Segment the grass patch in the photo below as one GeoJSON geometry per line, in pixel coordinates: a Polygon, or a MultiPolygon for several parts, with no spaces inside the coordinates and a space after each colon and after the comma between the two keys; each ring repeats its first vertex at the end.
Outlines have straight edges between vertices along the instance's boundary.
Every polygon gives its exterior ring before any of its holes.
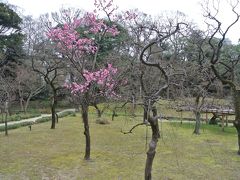
{"type": "MultiPolygon", "coordinates": [[[[219,134],[235,136],[236,132],[236,131],[235,127],[232,126],[224,127],[224,131],[222,131],[222,128],[218,125],[213,125],[205,124],[206,123],[202,124],[201,125],[200,129],[201,133],[206,133],[211,132],[213,134],[219,134]]],[[[187,122],[181,124],[180,122],[171,122],[170,125],[177,128],[177,127],[179,128],[188,129],[193,131],[195,127],[195,123],[191,122],[187,123],[187,122]]]]}
{"type": "MultiPolygon", "coordinates": [[[[85,144],[85,138],[83,134],[83,126],[81,118],[79,114],[74,117],[68,116],[59,121],[55,130],[50,129],[49,122],[38,124],[30,131],[25,128],[20,128],[12,131],[8,137],[5,137],[3,133],[0,134],[0,179],[87,179],[95,180],[116,179],[130,179],[132,180],[143,179],[146,154],[146,134],[148,143],[151,135],[150,127],[143,126],[136,129],[133,134],[123,135],[120,131],[128,130],[135,124],[141,122],[142,118],[134,118],[116,117],[115,121],[110,121],[110,125],[104,126],[95,123],[96,117],[90,114],[90,125],[92,148],[91,161],[87,162],[83,160],[85,144]]],[[[153,179],[239,179],[240,158],[236,155],[237,147],[237,138],[235,133],[231,132],[227,132],[219,133],[215,127],[206,127],[200,136],[192,134],[192,125],[169,122],[160,123],[161,135],[163,136],[159,140],[153,168],[153,179]]],[[[105,119],[111,119],[106,116],[105,119]]]]}

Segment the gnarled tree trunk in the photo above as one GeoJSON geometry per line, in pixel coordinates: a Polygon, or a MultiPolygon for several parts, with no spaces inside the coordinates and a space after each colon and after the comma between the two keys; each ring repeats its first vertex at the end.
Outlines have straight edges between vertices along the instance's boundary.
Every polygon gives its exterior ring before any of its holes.
{"type": "Polygon", "coordinates": [[[85,154],[84,159],[86,160],[90,160],[90,133],[89,129],[88,114],[88,105],[84,104],[81,105],[82,111],[82,117],[84,125],[84,132],[86,143],[85,150],[85,154]]]}
{"type": "Polygon", "coordinates": [[[147,157],[145,167],[145,180],[151,180],[152,178],[152,166],[156,151],[157,144],[158,140],[160,137],[159,125],[158,122],[157,111],[155,107],[154,106],[152,110],[153,114],[153,117],[149,117],[148,120],[148,121],[150,124],[152,131],[152,138],[149,144],[149,148],[147,152],[147,157]]]}
{"type": "Polygon", "coordinates": [[[238,137],[238,153],[240,156],[240,90],[238,89],[234,89],[233,92],[234,103],[235,111],[235,119],[233,123],[237,131],[238,137]]]}

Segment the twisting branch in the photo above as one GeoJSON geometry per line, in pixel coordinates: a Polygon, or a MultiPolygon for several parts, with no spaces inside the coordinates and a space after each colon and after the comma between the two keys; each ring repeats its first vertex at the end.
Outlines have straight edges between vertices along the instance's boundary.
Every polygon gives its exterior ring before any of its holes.
{"type": "Polygon", "coordinates": [[[220,54],[220,51],[223,45],[223,41],[225,40],[226,36],[226,35],[231,28],[233,26],[239,21],[240,15],[236,11],[236,7],[237,7],[239,2],[238,2],[234,5],[232,5],[232,11],[236,16],[234,21],[229,25],[228,26],[225,31],[222,31],[221,27],[222,25],[222,23],[218,20],[216,16],[214,16],[210,13],[210,9],[209,11],[205,17],[207,17],[212,20],[216,22],[217,23],[217,27],[215,29],[213,33],[209,39],[209,44],[211,47],[213,51],[213,53],[211,57],[211,62],[212,64],[216,64],[218,62],[220,54]],[[219,32],[222,36],[220,40],[217,45],[216,47],[214,44],[213,39],[216,35],[219,32]]]}
{"type": "Polygon", "coordinates": [[[219,80],[224,84],[228,84],[234,89],[236,89],[236,84],[230,80],[228,80],[221,76],[218,71],[214,65],[211,65],[211,67],[214,73],[219,80]]]}
{"type": "Polygon", "coordinates": [[[116,111],[117,109],[121,109],[127,105],[129,103],[131,103],[131,101],[127,100],[127,101],[123,103],[120,107],[118,106],[114,107],[112,114],[112,121],[113,121],[115,116],[117,116],[116,111]]]}
{"type": "MultiPolygon", "coordinates": [[[[216,66],[218,64],[220,64],[226,68],[227,72],[232,72],[234,67],[232,65],[232,67],[223,62],[220,61],[221,50],[223,45],[223,43],[229,30],[239,21],[240,15],[236,10],[237,7],[239,3],[239,1],[237,1],[236,4],[231,4],[231,10],[235,16],[235,18],[227,27],[223,32],[222,28],[221,30],[222,24],[218,18],[217,19],[216,15],[212,15],[209,8],[208,7],[206,11],[207,15],[205,17],[217,23],[217,27],[214,29],[213,33],[210,37],[208,41],[208,43],[210,46],[212,50],[212,54],[210,57],[211,68],[215,75],[222,83],[230,85],[233,89],[236,89],[236,85],[233,80],[229,80],[226,78],[221,74],[220,73],[216,66]],[[218,44],[214,43],[214,37],[215,39],[217,33],[220,33],[221,37],[217,43],[218,44]]],[[[219,8],[215,9],[216,7],[215,8],[214,6],[215,11],[219,11],[219,8]]]]}
{"type": "Polygon", "coordinates": [[[155,67],[158,68],[163,75],[165,80],[165,84],[159,88],[157,92],[153,94],[154,98],[154,99],[158,99],[157,98],[162,91],[168,88],[169,84],[169,77],[166,71],[161,65],[159,62],[148,62],[149,59],[152,54],[151,51],[152,46],[156,44],[160,43],[164,40],[168,38],[176,33],[180,30],[180,25],[182,24],[187,25],[184,23],[178,23],[173,31],[164,36],[160,36],[162,37],[158,39],[151,42],[144,47],[140,54],[140,60],[144,65],[149,66],[155,67]],[[148,51],[149,50],[150,52],[147,57],[145,61],[144,59],[144,55],[146,51],[148,51]]]}
{"type": "Polygon", "coordinates": [[[121,133],[125,134],[129,134],[133,132],[133,130],[139,126],[143,125],[147,125],[147,123],[145,122],[141,123],[140,123],[133,126],[129,131],[125,132],[124,133],[121,129],[121,133]]]}

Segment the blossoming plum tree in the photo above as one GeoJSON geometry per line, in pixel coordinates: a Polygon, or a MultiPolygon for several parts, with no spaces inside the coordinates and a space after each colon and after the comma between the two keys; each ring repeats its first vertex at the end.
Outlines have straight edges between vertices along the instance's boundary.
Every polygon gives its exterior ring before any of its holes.
{"type": "Polygon", "coordinates": [[[117,74],[117,68],[114,68],[111,63],[106,63],[105,67],[99,68],[98,60],[99,54],[103,48],[104,42],[107,39],[114,39],[114,37],[118,36],[120,32],[115,24],[110,20],[116,8],[112,6],[112,1],[96,0],[94,4],[97,9],[92,12],[87,12],[80,18],[75,18],[70,22],[66,22],[50,29],[47,35],[55,44],[60,53],[68,60],[69,64],[74,67],[78,74],[73,77],[74,81],[65,83],[65,87],[69,88],[72,94],[80,98],[80,102],[83,122],[84,124],[84,133],[86,141],[85,155],[83,159],[90,160],[90,135],[88,117],[88,108],[100,99],[117,96],[115,90],[118,83],[114,80],[117,74]],[[97,13],[102,10],[106,15],[108,19],[101,19],[97,13]]]}

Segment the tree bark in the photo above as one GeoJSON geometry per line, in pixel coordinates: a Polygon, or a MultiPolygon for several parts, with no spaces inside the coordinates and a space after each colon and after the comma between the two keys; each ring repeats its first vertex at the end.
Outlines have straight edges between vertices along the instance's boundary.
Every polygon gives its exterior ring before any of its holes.
{"type": "Polygon", "coordinates": [[[32,92],[28,97],[24,106],[24,111],[26,114],[28,106],[31,98],[32,98],[32,92]]]}
{"type": "Polygon", "coordinates": [[[195,128],[193,133],[196,134],[200,134],[200,130],[201,120],[201,115],[199,111],[195,111],[194,113],[196,118],[195,128]]]}
{"type": "Polygon", "coordinates": [[[132,113],[131,111],[132,116],[135,116],[136,104],[135,100],[136,101],[135,99],[137,98],[135,96],[137,95],[133,94],[132,95],[132,113]]]}
{"type": "Polygon", "coordinates": [[[153,117],[149,117],[148,120],[148,121],[150,124],[152,131],[152,138],[149,144],[149,148],[147,152],[147,157],[145,167],[145,180],[151,180],[152,178],[152,166],[154,158],[156,153],[156,149],[158,140],[160,138],[159,123],[158,125],[157,111],[155,107],[152,109],[153,115],[153,117]]]}
{"type": "Polygon", "coordinates": [[[236,91],[236,89],[234,90],[233,91],[234,104],[235,110],[235,119],[233,123],[237,131],[238,137],[238,153],[240,156],[240,90],[237,89],[236,91]]]}
{"type": "Polygon", "coordinates": [[[201,96],[201,94],[199,94],[196,96],[195,103],[195,108],[194,112],[195,116],[196,120],[195,118],[196,121],[195,126],[195,130],[194,128],[193,134],[197,134],[198,136],[200,133],[200,129],[201,121],[200,117],[201,119],[201,114],[200,110],[201,112],[201,107],[203,103],[203,99],[202,97],[202,102],[200,102],[201,96]]]}
{"type": "Polygon", "coordinates": [[[23,94],[21,88],[20,82],[18,82],[18,91],[19,99],[20,103],[21,111],[24,111],[24,103],[23,94]]]}
{"type": "Polygon", "coordinates": [[[148,106],[146,105],[144,105],[144,111],[143,118],[143,122],[147,122],[148,116],[148,106]]]}
{"type": "Polygon", "coordinates": [[[56,91],[54,91],[53,94],[51,106],[51,111],[52,117],[51,115],[52,118],[51,129],[55,129],[56,123],[56,91]]]}
{"type": "Polygon", "coordinates": [[[84,159],[86,160],[90,160],[90,133],[89,129],[88,114],[88,105],[84,104],[81,105],[82,111],[82,117],[84,125],[84,132],[86,143],[85,150],[85,154],[84,159]]]}
{"type": "Polygon", "coordinates": [[[8,136],[8,129],[7,118],[8,114],[9,113],[5,112],[5,123],[4,121],[5,125],[5,136],[8,136]]]}
{"type": "Polygon", "coordinates": [[[3,111],[4,110],[0,109],[2,117],[1,123],[4,123],[5,122],[4,117],[3,111]]]}
{"type": "Polygon", "coordinates": [[[8,101],[6,101],[4,107],[5,105],[4,109],[5,115],[5,136],[8,136],[8,124],[7,123],[8,121],[9,107],[8,101]]]}
{"type": "Polygon", "coordinates": [[[21,111],[24,111],[25,113],[24,108],[24,101],[22,97],[20,97],[20,103],[21,111]]]}
{"type": "Polygon", "coordinates": [[[100,109],[98,108],[97,104],[94,104],[94,106],[97,112],[97,117],[100,118],[101,118],[102,114],[100,109]]]}

